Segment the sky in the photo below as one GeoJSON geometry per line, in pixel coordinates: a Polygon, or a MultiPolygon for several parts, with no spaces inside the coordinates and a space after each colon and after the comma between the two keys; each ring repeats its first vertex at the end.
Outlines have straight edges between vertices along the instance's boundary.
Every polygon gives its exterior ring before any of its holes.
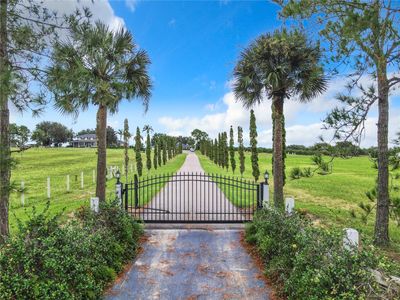
{"type": "MultiPolygon", "coordinates": [[[[116,129],[122,129],[124,119],[128,118],[131,130],[149,123],[155,131],[175,135],[189,135],[193,129],[198,128],[209,133],[210,137],[215,137],[220,131],[228,131],[230,126],[243,126],[246,144],[248,141],[249,113],[235,98],[231,88],[232,72],[241,51],[260,34],[272,31],[281,27],[282,23],[277,16],[279,9],[276,5],[267,1],[161,1],[127,0],[114,1],[100,0],[82,0],[77,4],[72,0],[44,0],[47,6],[60,12],[71,12],[76,5],[85,5],[91,9],[94,19],[100,19],[114,29],[123,26],[131,31],[138,46],[147,51],[152,63],[149,70],[153,85],[149,111],[145,114],[139,98],[121,103],[118,113],[109,116],[107,124],[116,129]]],[[[335,95],[344,90],[346,79],[339,77],[330,79],[327,91],[309,104],[301,104],[293,100],[285,101],[285,110],[287,133],[287,144],[296,144],[311,145],[319,141],[319,136],[323,135],[328,140],[332,134],[322,129],[322,120],[337,103],[335,95]]],[[[11,121],[34,129],[35,125],[43,120],[60,122],[77,132],[82,129],[95,128],[96,107],[91,107],[86,111],[79,114],[78,118],[62,115],[50,105],[39,118],[34,118],[28,113],[22,114],[12,111],[11,121]]],[[[260,146],[271,147],[272,132],[270,103],[267,99],[264,103],[254,108],[257,121],[260,146]]],[[[389,132],[391,140],[400,128],[400,91],[396,90],[390,98],[391,108],[389,132]]],[[[376,146],[376,130],[377,116],[375,107],[366,122],[366,132],[361,146],[376,146]]]]}

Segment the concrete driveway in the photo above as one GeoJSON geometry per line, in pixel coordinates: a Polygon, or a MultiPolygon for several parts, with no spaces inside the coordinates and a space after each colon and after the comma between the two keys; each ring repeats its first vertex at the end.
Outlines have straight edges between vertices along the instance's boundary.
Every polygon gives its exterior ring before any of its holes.
{"type": "Polygon", "coordinates": [[[264,281],[261,273],[249,255],[240,243],[240,230],[192,230],[166,229],[156,230],[146,230],[148,238],[143,246],[143,250],[124,277],[117,282],[107,294],[106,299],[110,300],[125,299],[269,299],[269,290],[264,281]]]}

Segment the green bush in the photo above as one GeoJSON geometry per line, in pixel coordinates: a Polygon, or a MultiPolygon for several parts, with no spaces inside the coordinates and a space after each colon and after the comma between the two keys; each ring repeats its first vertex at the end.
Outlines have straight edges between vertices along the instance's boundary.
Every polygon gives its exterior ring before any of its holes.
{"type": "MultiPolygon", "coordinates": [[[[303,216],[295,214],[289,217],[273,210],[264,209],[257,212],[252,223],[246,227],[246,241],[255,245],[266,266],[266,273],[272,280],[276,282],[281,294],[290,299],[365,299],[376,293],[384,293],[375,282],[370,269],[374,269],[385,272],[397,272],[391,264],[382,256],[378,254],[374,247],[364,243],[362,249],[358,251],[348,251],[343,246],[343,233],[335,230],[328,230],[312,226],[308,220],[303,216]]],[[[385,294],[383,298],[389,299],[385,294]]]]}
{"type": "Polygon", "coordinates": [[[19,223],[19,232],[8,240],[0,249],[0,299],[97,299],[101,296],[106,285],[115,278],[117,273],[121,271],[124,263],[133,258],[138,248],[138,240],[142,232],[141,226],[121,209],[113,204],[104,204],[98,214],[93,213],[87,208],[81,208],[77,213],[77,218],[65,224],[59,222],[60,215],[49,217],[47,208],[43,213],[38,213],[34,210],[26,224],[19,223]]]}

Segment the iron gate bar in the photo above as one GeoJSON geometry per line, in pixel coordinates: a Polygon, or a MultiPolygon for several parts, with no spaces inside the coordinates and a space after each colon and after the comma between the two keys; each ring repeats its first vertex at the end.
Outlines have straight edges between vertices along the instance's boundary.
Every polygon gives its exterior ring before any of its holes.
{"type": "Polygon", "coordinates": [[[259,185],[248,180],[214,174],[182,172],[184,173],[169,173],[157,175],[152,175],[139,179],[136,175],[133,182],[125,184],[124,195],[124,206],[127,211],[146,222],[185,223],[231,223],[252,221],[253,212],[262,206],[262,195],[259,185]]]}

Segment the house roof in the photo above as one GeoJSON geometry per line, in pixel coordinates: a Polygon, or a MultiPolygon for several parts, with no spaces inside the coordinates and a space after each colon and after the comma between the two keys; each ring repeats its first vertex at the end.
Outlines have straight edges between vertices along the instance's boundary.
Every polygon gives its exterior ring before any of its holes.
{"type": "Polygon", "coordinates": [[[82,134],[84,135],[80,135],[75,138],[74,141],[83,141],[92,140],[96,140],[96,134],[82,134]]]}

